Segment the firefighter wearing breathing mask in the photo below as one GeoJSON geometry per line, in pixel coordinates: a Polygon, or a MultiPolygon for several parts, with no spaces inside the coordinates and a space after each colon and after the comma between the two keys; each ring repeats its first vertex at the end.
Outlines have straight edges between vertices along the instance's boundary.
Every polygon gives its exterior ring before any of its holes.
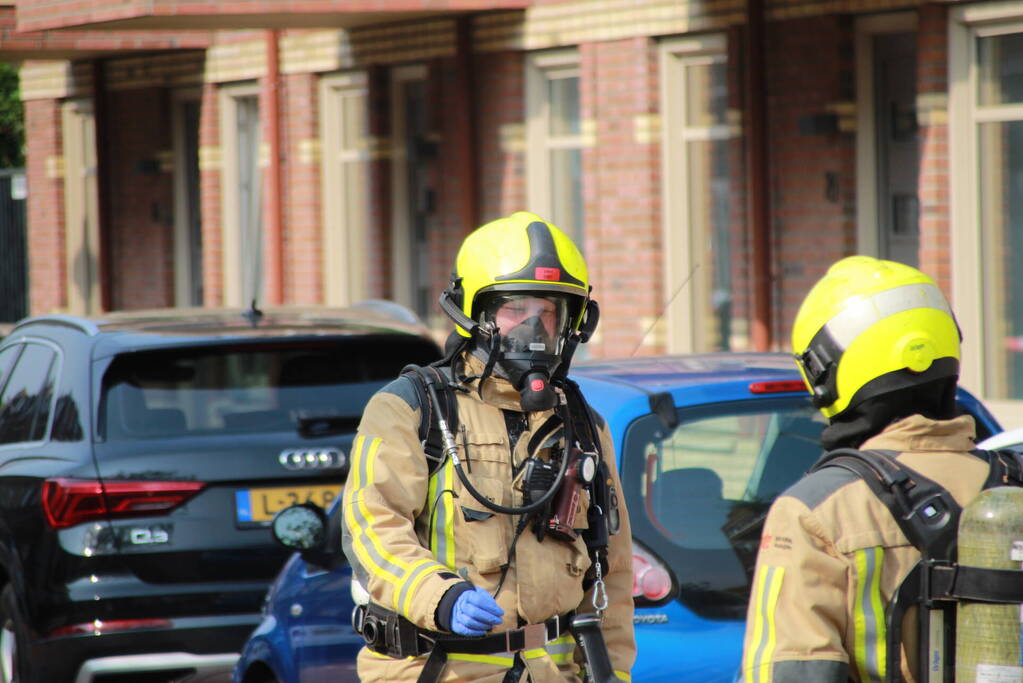
{"type": "Polygon", "coordinates": [[[522,212],[485,224],[466,237],[457,255],[451,286],[441,295],[441,308],[456,324],[442,361],[403,375],[376,393],[365,409],[352,450],[352,462],[343,498],[343,544],[353,568],[354,624],[367,643],[358,656],[359,680],[386,682],[485,681],[495,683],[583,681],[586,663],[569,627],[576,613],[597,613],[615,679],[628,682],[634,658],[631,536],[608,429],[565,375],[574,348],[594,331],[598,315],[581,252],[561,230],[532,213],[522,212]]]}

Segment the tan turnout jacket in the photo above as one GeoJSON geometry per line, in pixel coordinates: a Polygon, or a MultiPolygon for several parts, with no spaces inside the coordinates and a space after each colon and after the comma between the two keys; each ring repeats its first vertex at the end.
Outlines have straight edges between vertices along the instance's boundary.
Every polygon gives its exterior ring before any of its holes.
{"type": "MultiPolygon", "coordinates": [[[[431,476],[419,437],[420,405],[409,379],[399,378],[377,393],[366,407],[352,451],[352,464],[343,495],[343,543],[356,577],[377,604],[396,611],[422,628],[436,630],[435,611],[446,590],[465,578],[493,594],[510,550],[518,516],[492,513],[465,491],[450,459],[431,476]]],[[[581,537],[571,544],[548,537],[539,543],[529,527],[519,536],[507,576],[496,599],[505,612],[504,620],[491,634],[539,622],[575,610],[592,612],[591,595],[583,592],[582,581],[591,563],[581,537]]],[[[532,432],[545,422],[552,411],[527,414],[528,426],[511,453],[509,433],[502,410],[521,412],[518,394],[507,381],[490,377],[484,384],[482,402],[477,391],[457,394],[460,429],[456,439],[463,469],[476,489],[504,506],[522,506],[522,494],[512,483],[512,462],[523,462],[532,432]]],[[[605,577],[610,603],[604,615],[603,630],[618,677],[628,682],[634,655],[630,525],[619,484],[612,442],[602,421],[600,440],[618,492],[622,527],[611,539],[605,577]]],[[[581,681],[574,641],[567,631],[562,637],[522,654],[532,683],[581,681]]],[[[513,661],[511,652],[488,655],[450,654],[442,681],[502,681],[513,661]]],[[[359,655],[358,670],[362,682],[416,681],[426,658],[393,659],[363,648],[359,655]]],[[[585,525],[587,500],[584,492],[575,526],[585,525]]],[[[468,372],[479,371],[477,360],[469,358],[468,372]]]]}
{"type": "MultiPolygon", "coordinates": [[[[748,683],[844,683],[848,680],[883,681],[885,674],[885,610],[894,591],[921,556],[910,544],[888,510],[858,476],[837,468],[826,468],[800,480],[775,501],[766,520],[748,610],[741,680],[748,683]]],[[[917,415],[896,422],[861,445],[861,450],[882,449],[902,452],[899,460],[948,489],[957,502],[965,506],[979,493],[988,475],[988,464],[967,452],[975,447],[973,417],[966,416],[938,422],[917,415]]],[[[905,622],[902,658],[904,679],[913,682],[906,664],[916,668],[915,613],[912,609],[905,622]]]]}

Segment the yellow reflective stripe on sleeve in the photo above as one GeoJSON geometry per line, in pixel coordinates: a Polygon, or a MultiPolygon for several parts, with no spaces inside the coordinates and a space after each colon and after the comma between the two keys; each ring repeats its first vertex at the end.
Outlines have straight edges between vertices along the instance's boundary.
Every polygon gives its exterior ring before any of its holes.
{"type": "Polygon", "coordinates": [[[420,561],[427,564],[423,569],[410,572],[405,583],[397,593],[404,594],[404,597],[401,602],[401,614],[408,617],[415,591],[419,585],[425,578],[431,574],[446,570],[447,568],[429,559],[420,561]]]}
{"type": "Polygon", "coordinates": [[[871,548],[856,550],[854,554],[856,577],[854,608],[854,651],[855,665],[861,681],[880,682],[885,679],[886,669],[886,636],[885,611],[880,590],[880,580],[884,557],[883,550],[879,545],[871,548]]]}
{"type": "Polygon", "coordinates": [[[454,529],[456,509],[454,502],[454,463],[449,457],[440,469],[435,472],[430,479],[428,499],[433,506],[430,524],[430,539],[431,549],[436,559],[455,572],[455,546],[454,529]]]}
{"type": "Polygon", "coordinates": [[[616,670],[614,672],[615,677],[619,679],[628,683],[631,683],[631,674],[616,670]]]}
{"type": "Polygon", "coordinates": [[[511,668],[515,658],[511,654],[481,655],[476,655],[452,652],[447,655],[448,660],[473,662],[478,663],[483,663],[511,668]]]}
{"type": "Polygon", "coordinates": [[[410,565],[403,579],[393,592],[393,609],[403,615],[407,616],[410,602],[415,588],[430,572],[437,565],[431,558],[421,558],[410,565]]]}
{"type": "Polygon", "coordinates": [[[772,658],[776,643],[776,608],[785,568],[765,565],[758,568],[755,580],[756,581],[751,599],[754,607],[752,629],[743,663],[743,670],[751,683],[770,683],[772,671],[772,658]]]}
{"type": "Polygon", "coordinates": [[[392,584],[397,584],[408,569],[406,564],[386,550],[384,545],[373,530],[375,520],[365,503],[364,497],[365,487],[374,482],[374,459],[382,441],[379,437],[372,439],[367,448],[364,436],[358,436],[351,451],[356,454],[349,482],[344,491],[345,510],[352,513],[343,516],[351,534],[353,549],[367,571],[392,584]]]}

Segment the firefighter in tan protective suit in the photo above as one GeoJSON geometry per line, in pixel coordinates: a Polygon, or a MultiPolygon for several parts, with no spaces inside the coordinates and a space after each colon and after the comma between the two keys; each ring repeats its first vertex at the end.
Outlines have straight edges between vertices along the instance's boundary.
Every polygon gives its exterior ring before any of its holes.
{"type": "MultiPolygon", "coordinates": [[[[793,351],[816,406],[830,420],[821,437],[825,448],[885,449],[898,452],[897,460],[945,488],[960,506],[969,503],[984,486],[990,466],[968,451],[975,448],[973,418],[957,414],[955,399],[960,353],[960,332],[944,296],[932,279],[910,266],[856,255],[836,262],[810,291],[797,314],[792,335],[793,351]]],[[[885,506],[859,475],[836,467],[810,473],[780,496],[771,507],[763,531],[747,617],[741,680],[750,683],[885,681],[888,630],[884,613],[896,589],[921,557],[885,506]]],[[[912,619],[905,619],[902,628],[901,676],[893,679],[915,681],[917,632],[912,619]]]]}
{"type": "Polygon", "coordinates": [[[457,325],[443,362],[400,377],[371,398],[358,429],[343,501],[343,544],[354,571],[353,590],[358,604],[355,621],[367,643],[357,659],[361,681],[463,681],[557,683],[582,680],[581,656],[568,626],[574,613],[601,612],[601,626],[616,678],[628,682],[635,654],[632,617],[631,535],[608,430],[563,377],[576,343],[587,339],[598,318],[582,256],[565,233],[531,213],[520,212],[484,225],[466,238],[458,254],[451,287],[442,295],[441,306],[457,325]],[[442,451],[431,450],[423,426],[428,424],[445,433],[442,451]],[[589,504],[603,495],[603,507],[589,504]]]}

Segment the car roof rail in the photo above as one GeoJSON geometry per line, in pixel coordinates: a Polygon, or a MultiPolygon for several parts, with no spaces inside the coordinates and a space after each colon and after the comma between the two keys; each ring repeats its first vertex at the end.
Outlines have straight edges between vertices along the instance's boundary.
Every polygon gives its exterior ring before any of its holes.
{"type": "Polygon", "coordinates": [[[69,327],[85,333],[90,336],[97,336],[100,332],[99,327],[92,321],[76,316],[65,314],[48,314],[23,319],[17,322],[11,332],[15,331],[30,324],[43,323],[69,327]]]}
{"type": "Polygon", "coordinates": [[[422,325],[424,324],[420,317],[411,309],[399,303],[390,300],[382,299],[366,299],[351,305],[352,308],[370,310],[398,321],[415,325],[422,325]]]}

